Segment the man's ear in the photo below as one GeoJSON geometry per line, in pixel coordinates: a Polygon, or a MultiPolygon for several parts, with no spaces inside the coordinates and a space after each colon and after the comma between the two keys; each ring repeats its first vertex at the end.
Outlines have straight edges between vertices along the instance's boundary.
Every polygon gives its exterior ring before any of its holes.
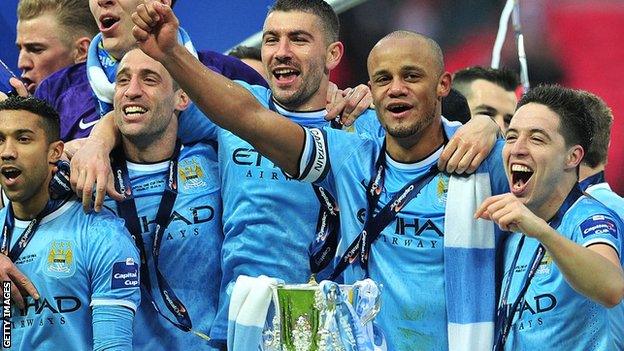
{"type": "Polygon", "coordinates": [[[74,43],[74,64],[78,63],[85,62],[87,58],[88,50],[89,46],[91,42],[91,38],[85,37],[81,37],[77,39],[76,39],[74,43]]]}
{"type": "Polygon", "coordinates": [[[566,160],[565,168],[568,169],[575,169],[581,162],[584,156],[584,149],[579,145],[574,145],[568,150],[568,154],[566,160]]]}
{"type": "Polygon", "coordinates": [[[50,143],[48,151],[48,163],[55,163],[60,160],[62,155],[63,155],[64,145],[63,141],[59,140],[54,142],[50,143]]]}
{"type": "Polygon", "coordinates": [[[344,52],[344,46],[341,42],[337,41],[337,42],[332,43],[328,46],[327,50],[326,61],[326,70],[330,71],[337,67],[341,60],[343,56],[344,52]]]}
{"type": "Polygon", "coordinates": [[[178,89],[175,94],[175,110],[178,111],[182,111],[186,110],[189,106],[191,102],[190,98],[188,96],[182,89],[178,89]]]}
{"type": "Polygon", "coordinates": [[[451,88],[452,78],[451,74],[448,72],[444,72],[440,77],[438,82],[437,91],[437,96],[440,98],[446,97],[449,93],[451,88]]]}

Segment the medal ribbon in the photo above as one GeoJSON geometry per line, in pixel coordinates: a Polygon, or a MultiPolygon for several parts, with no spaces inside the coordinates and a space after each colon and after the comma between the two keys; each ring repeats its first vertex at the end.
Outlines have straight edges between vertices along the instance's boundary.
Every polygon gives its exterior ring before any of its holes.
{"type": "Polygon", "coordinates": [[[157,211],[152,252],[159,291],[166,306],[175,317],[177,322],[165,315],[158,306],[152,294],[145,246],[142,236],[142,232],[135,201],[132,192],[132,187],[129,177],[125,156],[120,146],[113,152],[113,169],[116,180],[115,184],[116,190],[126,196],[124,201],[117,201],[118,213],[125,221],[126,226],[139,250],[141,265],[141,283],[143,290],[157,313],[176,327],[186,332],[191,332],[204,339],[209,340],[208,336],[192,329],[192,323],[186,307],[174,292],[159,268],[159,257],[162,238],[169,223],[169,219],[177,196],[177,184],[178,162],[182,143],[177,139],[173,155],[169,162],[167,181],[164,192],[157,211]]]}
{"type": "Polygon", "coordinates": [[[359,259],[361,265],[365,270],[368,277],[368,262],[370,258],[370,251],[372,243],[379,238],[381,232],[411,200],[415,198],[421,191],[439,172],[435,164],[422,176],[413,180],[407,184],[374,216],[374,211],[379,200],[384,185],[386,164],[385,160],[386,154],[386,148],[385,141],[375,165],[376,171],[375,175],[371,180],[367,188],[367,202],[368,206],[367,217],[364,228],[348,248],[345,253],[341,258],[329,279],[332,280],[336,278],[352,263],[359,259]]]}
{"type": "MultiPolygon", "coordinates": [[[[525,297],[531,282],[537,271],[545,254],[545,247],[540,243],[532,256],[530,268],[524,274],[519,294],[512,304],[508,304],[510,288],[517,262],[523,247],[526,236],[523,235],[519,242],[514,255],[508,276],[501,294],[501,300],[497,312],[497,336],[495,340],[494,351],[500,351],[504,350],[504,345],[508,337],[511,327],[513,324],[513,319],[518,309],[524,305],[525,297]]],[[[572,189],[555,215],[548,223],[551,228],[557,230],[561,223],[563,217],[570,208],[580,197],[584,195],[577,183],[572,189]]]]}

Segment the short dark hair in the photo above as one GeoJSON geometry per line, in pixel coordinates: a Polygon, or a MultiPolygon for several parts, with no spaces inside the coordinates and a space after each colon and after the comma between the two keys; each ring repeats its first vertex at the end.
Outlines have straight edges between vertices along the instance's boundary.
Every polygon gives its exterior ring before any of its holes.
{"type": "Polygon", "coordinates": [[[447,120],[452,121],[458,121],[464,124],[470,120],[471,116],[471,112],[467,101],[465,97],[459,92],[456,89],[452,88],[447,96],[442,98],[442,114],[447,120]]]}
{"type": "Polygon", "coordinates": [[[240,59],[251,59],[261,61],[261,52],[259,48],[255,47],[251,47],[240,45],[228,52],[228,55],[240,59]]]}
{"type": "Polygon", "coordinates": [[[611,110],[601,98],[587,91],[578,90],[579,95],[588,111],[590,116],[594,122],[594,132],[591,143],[582,162],[592,168],[595,168],[600,165],[607,163],[608,149],[610,140],[611,128],[613,121],[613,115],[611,110]]]}
{"type": "Polygon", "coordinates": [[[505,68],[493,69],[495,68],[486,68],[479,66],[473,66],[455,72],[452,86],[464,95],[469,98],[471,93],[470,89],[470,85],[474,80],[482,79],[490,82],[504,89],[504,90],[514,92],[520,83],[517,73],[514,72],[505,68]]]}
{"type": "Polygon", "coordinates": [[[313,14],[317,16],[322,21],[323,31],[329,43],[335,42],[339,40],[340,23],[338,17],[332,7],[326,2],[322,0],[277,0],[269,9],[269,14],[275,11],[280,11],[284,12],[297,11],[313,14]]]}
{"type": "Polygon", "coordinates": [[[41,117],[41,125],[45,133],[49,143],[60,140],[60,119],[59,115],[55,109],[45,101],[31,96],[26,97],[16,96],[11,96],[0,103],[0,111],[9,110],[19,111],[19,110],[31,112],[41,117]]]}
{"type": "Polygon", "coordinates": [[[580,145],[586,154],[591,144],[595,128],[594,120],[585,105],[583,100],[575,90],[554,84],[552,85],[541,85],[531,89],[522,97],[518,104],[518,109],[526,104],[533,103],[541,104],[547,107],[558,115],[560,120],[560,124],[559,129],[567,145],[567,146],[580,145]]]}

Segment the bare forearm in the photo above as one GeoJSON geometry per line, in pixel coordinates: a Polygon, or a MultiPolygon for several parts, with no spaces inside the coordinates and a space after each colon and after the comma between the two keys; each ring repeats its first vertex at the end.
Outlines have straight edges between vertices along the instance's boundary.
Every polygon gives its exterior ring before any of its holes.
{"type": "Polygon", "coordinates": [[[243,87],[207,68],[196,59],[183,47],[178,45],[168,57],[162,62],[176,81],[202,111],[207,116],[216,124],[230,131],[254,145],[260,152],[270,158],[286,171],[292,174],[297,172],[298,158],[302,148],[304,135],[303,130],[298,125],[283,117],[266,109],[243,87]]]}
{"type": "MultiPolygon", "coordinates": [[[[583,247],[557,233],[552,228],[548,227],[549,231],[543,234],[539,239],[549,252],[568,283],[578,292],[610,308],[618,303],[624,295],[624,276],[621,268],[609,259],[590,248],[583,247]]],[[[605,244],[599,244],[595,246],[601,246],[613,250],[605,244]]]]}
{"type": "Polygon", "coordinates": [[[120,135],[119,130],[116,125],[114,119],[114,112],[110,112],[102,117],[98,123],[94,126],[87,140],[96,141],[102,144],[102,147],[108,151],[111,151],[120,141],[120,135]]]}

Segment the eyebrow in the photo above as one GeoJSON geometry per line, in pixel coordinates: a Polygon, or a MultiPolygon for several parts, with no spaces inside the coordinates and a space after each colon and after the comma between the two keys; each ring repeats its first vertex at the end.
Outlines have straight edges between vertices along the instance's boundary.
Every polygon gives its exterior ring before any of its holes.
{"type": "Polygon", "coordinates": [[[477,106],[476,105],[476,109],[483,109],[488,110],[495,111],[497,110],[493,107],[489,105],[485,104],[481,104],[477,106]]]}
{"type": "Polygon", "coordinates": [[[401,72],[412,71],[416,71],[422,74],[425,74],[426,72],[422,67],[410,65],[405,66],[401,67],[401,72]]]}
{"type": "Polygon", "coordinates": [[[485,111],[490,113],[495,114],[498,112],[494,107],[484,104],[482,104],[475,107],[475,110],[485,110],[485,111]]]}
{"type": "MultiPolygon", "coordinates": [[[[530,135],[538,133],[543,135],[550,140],[551,140],[551,137],[550,136],[544,129],[540,128],[532,128],[528,130],[530,135]]],[[[518,130],[514,128],[508,128],[506,134],[505,132],[505,136],[512,132],[518,134],[518,130]]]]}
{"type": "MultiPolygon", "coordinates": [[[[145,68],[139,70],[139,75],[143,76],[152,74],[153,75],[157,75],[155,76],[161,77],[160,73],[150,69],[145,68]]],[[[128,67],[124,67],[118,71],[115,77],[117,78],[122,75],[127,75],[131,73],[127,72],[130,70],[129,69],[128,67]]]]}
{"type": "Polygon", "coordinates": [[[21,128],[23,129],[12,130],[14,131],[2,132],[0,130],[0,135],[6,136],[7,135],[17,135],[30,133],[31,134],[35,134],[35,132],[33,130],[25,128],[21,128]]]}
{"type": "MultiPolygon", "coordinates": [[[[420,67],[416,66],[409,65],[407,66],[403,66],[400,68],[400,72],[403,73],[407,72],[414,71],[418,72],[420,74],[425,75],[426,71],[420,67]]],[[[387,74],[391,73],[388,69],[384,68],[381,69],[373,73],[373,77],[380,75],[387,74]]]]}
{"type": "MultiPolygon", "coordinates": [[[[287,32],[287,35],[290,36],[304,35],[305,36],[312,37],[312,34],[306,31],[302,30],[293,30],[295,31],[291,31],[287,32]]],[[[273,36],[278,36],[278,32],[273,30],[269,30],[265,32],[264,32],[262,36],[263,38],[270,35],[273,36]]]]}
{"type": "Polygon", "coordinates": [[[22,129],[18,129],[14,131],[14,134],[19,134],[30,133],[34,133],[32,134],[36,133],[34,131],[29,129],[24,128],[22,129]]]}
{"type": "Polygon", "coordinates": [[[549,134],[543,129],[541,128],[533,128],[528,131],[532,134],[538,133],[543,135],[549,139],[551,139],[549,134]]]}

